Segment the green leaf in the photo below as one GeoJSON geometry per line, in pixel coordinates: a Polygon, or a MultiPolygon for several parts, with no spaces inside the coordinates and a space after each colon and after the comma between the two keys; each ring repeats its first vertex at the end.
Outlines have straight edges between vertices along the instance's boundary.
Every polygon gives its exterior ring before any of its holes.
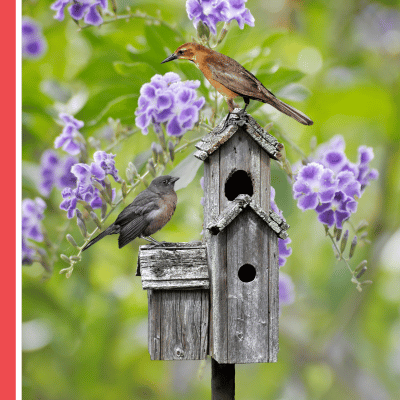
{"type": "Polygon", "coordinates": [[[276,94],[277,97],[288,100],[295,101],[302,101],[306,99],[310,94],[310,92],[307,88],[300,84],[294,83],[292,83],[288,85],[279,90],[276,94]]]}
{"type": "Polygon", "coordinates": [[[198,170],[202,164],[202,161],[194,157],[193,154],[190,154],[175,167],[170,173],[170,175],[175,176],[180,178],[175,185],[175,190],[179,190],[184,188],[192,182],[196,175],[198,170]]]}
{"type": "Polygon", "coordinates": [[[263,83],[265,87],[274,92],[276,92],[291,83],[297,82],[306,75],[298,70],[287,69],[289,68],[280,67],[276,72],[272,73],[269,71],[259,71],[257,74],[257,78],[263,83]]]}
{"type": "Polygon", "coordinates": [[[129,63],[121,61],[115,61],[113,64],[115,71],[119,74],[126,77],[134,77],[136,81],[140,80],[144,83],[150,81],[150,78],[157,72],[150,64],[143,62],[137,62],[129,63]]]}

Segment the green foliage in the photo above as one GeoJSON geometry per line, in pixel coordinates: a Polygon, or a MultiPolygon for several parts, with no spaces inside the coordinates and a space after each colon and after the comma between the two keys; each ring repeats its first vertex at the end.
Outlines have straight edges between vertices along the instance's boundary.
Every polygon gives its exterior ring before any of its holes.
{"type": "MultiPolygon", "coordinates": [[[[312,127],[303,127],[287,117],[274,115],[260,103],[252,101],[248,110],[264,127],[273,119],[273,132],[285,145],[287,159],[293,163],[303,158],[296,147],[309,155],[314,141],[322,143],[338,133],[345,137],[349,159],[356,161],[358,145],[373,146],[380,178],[360,200],[355,226],[365,217],[369,223],[367,240],[359,240],[351,258],[354,267],[368,258],[368,269],[362,276],[375,282],[360,293],[353,288],[346,267],[335,259],[323,228],[311,211],[301,213],[293,201],[287,175],[273,162],[271,174],[277,202],[291,227],[289,231],[293,253],[283,270],[293,278],[296,289],[296,303],[282,309],[280,320],[280,351],[277,364],[245,365],[237,367],[237,398],[249,400],[272,398],[321,399],[396,398],[399,391],[400,317],[399,275],[400,177],[400,103],[399,54],[388,54],[385,50],[361,47],[354,32],[355,21],[367,3],[319,1],[287,2],[278,14],[272,10],[279,2],[246,2],[256,20],[255,27],[240,30],[235,21],[217,50],[237,60],[254,73],[274,93],[309,115],[315,122],[312,127]]],[[[23,363],[22,367],[23,399],[74,400],[151,399],[174,400],[210,398],[210,365],[197,362],[150,362],[147,350],[147,296],[135,274],[139,239],[118,251],[115,235],[107,237],[98,248],[84,253],[69,280],[57,273],[68,266],[58,255],[76,256],[77,251],[65,235],[70,234],[79,247],[85,242],[74,219],[68,222],[59,206],[61,199],[60,191],[54,190],[48,199],[43,223],[53,247],[49,251],[53,274],[37,263],[23,268],[23,363]]],[[[146,137],[135,128],[134,119],[140,87],[156,73],[176,72],[184,79],[199,79],[202,83],[199,90],[209,104],[204,113],[202,123],[212,125],[224,116],[227,106],[220,100],[216,121],[211,116],[215,91],[210,90],[200,72],[189,62],[159,64],[162,60],[184,42],[191,41],[196,32],[186,15],[183,1],[130,2],[117,0],[118,14],[128,15],[124,8],[129,4],[134,14],[137,8],[143,13],[95,27],[80,29],[67,15],[63,22],[55,21],[49,8],[51,1],[23,1],[23,13],[41,22],[48,45],[47,55],[37,61],[23,60],[22,73],[23,197],[36,198],[39,160],[44,150],[51,148],[62,128],[55,122],[60,111],[69,112],[86,123],[82,133],[87,141],[92,137],[116,155],[116,167],[124,180],[129,161],[134,164],[139,174],[145,174],[151,145],[158,137],[152,130],[146,137]],[[102,133],[111,126],[115,135],[109,140],[102,133]]],[[[194,140],[207,132],[203,125],[176,142],[175,160],[166,162],[164,171],[183,174],[177,210],[169,224],[155,236],[157,240],[180,241],[200,240],[202,227],[201,186],[202,166],[192,157],[194,140]]],[[[147,176],[131,190],[115,209],[106,225],[151,181],[147,176]]],[[[347,224],[350,234],[345,253],[347,257],[355,231],[347,224]]],[[[399,2],[387,2],[395,13],[399,2]]],[[[97,227],[93,221],[87,225],[89,233],[97,227]]]]}

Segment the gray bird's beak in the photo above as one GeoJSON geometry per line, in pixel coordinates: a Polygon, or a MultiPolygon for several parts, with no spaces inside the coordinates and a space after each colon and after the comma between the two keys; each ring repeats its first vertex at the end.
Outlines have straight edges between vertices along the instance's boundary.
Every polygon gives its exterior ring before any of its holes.
{"type": "Polygon", "coordinates": [[[164,63],[177,59],[178,57],[177,55],[173,53],[164,60],[161,63],[161,64],[164,63]]]}
{"type": "Polygon", "coordinates": [[[170,180],[171,183],[174,183],[181,178],[178,177],[172,177],[170,180]]]}

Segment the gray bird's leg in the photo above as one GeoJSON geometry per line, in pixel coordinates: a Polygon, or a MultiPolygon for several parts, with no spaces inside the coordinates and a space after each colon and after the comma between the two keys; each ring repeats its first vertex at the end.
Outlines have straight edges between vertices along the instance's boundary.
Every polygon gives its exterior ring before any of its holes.
{"type": "Polygon", "coordinates": [[[147,241],[152,243],[153,246],[163,246],[168,242],[162,241],[164,242],[159,242],[150,236],[145,236],[141,235],[140,237],[145,240],[147,240],[147,241]]]}

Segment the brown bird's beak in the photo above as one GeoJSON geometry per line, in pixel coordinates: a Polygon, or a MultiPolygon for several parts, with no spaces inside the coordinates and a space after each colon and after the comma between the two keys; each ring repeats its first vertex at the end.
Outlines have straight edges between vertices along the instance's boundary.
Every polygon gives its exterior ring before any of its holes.
{"type": "Polygon", "coordinates": [[[172,177],[170,180],[171,183],[174,183],[181,178],[178,177],[172,177]]]}
{"type": "Polygon", "coordinates": [[[161,63],[161,64],[164,63],[177,59],[179,57],[174,53],[173,53],[164,60],[161,63]]]}

